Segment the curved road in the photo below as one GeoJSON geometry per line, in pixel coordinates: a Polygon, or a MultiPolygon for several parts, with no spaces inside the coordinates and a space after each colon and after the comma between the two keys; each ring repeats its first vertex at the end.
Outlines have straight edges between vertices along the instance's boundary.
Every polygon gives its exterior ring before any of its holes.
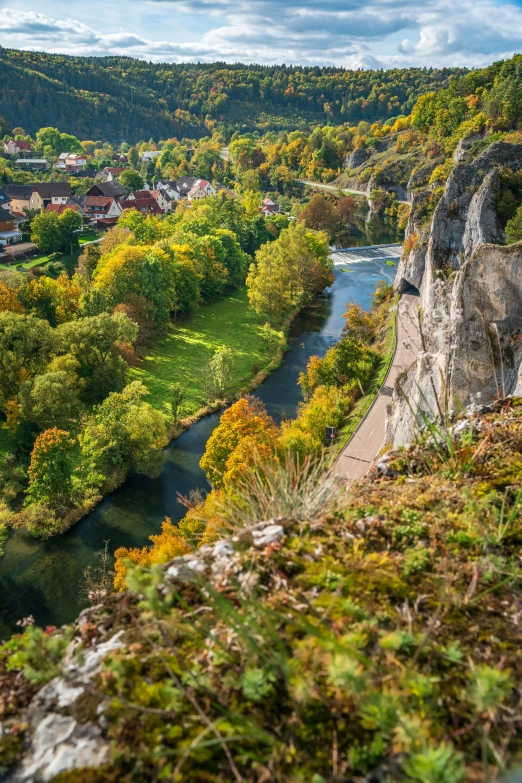
{"type": "MultiPolygon", "coordinates": [[[[336,192],[340,190],[344,193],[349,194],[353,194],[364,195],[367,199],[369,194],[368,194],[367,190],[359,190],[347,188],[340,188],[337,186],[301,179],[296,178],[294,181],[307,186],[312,187],[323,189],[336,192]]],[[[409,204],[410,202],[397,199],[397,203],[402,203],[409,204]]]]}
{"type": "Polygon", "coordinates": [[[365,475],[385,443],[386,406],[389,404],[397,376],[411,365],[420,350],[420,339],[417,312],[419,301],[418,295],[408,293],[402,295],[398,306],[396,351],[386,379],[373,404],[336,462],[334,468],[338,475],[349,480],[359,479],[365,475]]]}

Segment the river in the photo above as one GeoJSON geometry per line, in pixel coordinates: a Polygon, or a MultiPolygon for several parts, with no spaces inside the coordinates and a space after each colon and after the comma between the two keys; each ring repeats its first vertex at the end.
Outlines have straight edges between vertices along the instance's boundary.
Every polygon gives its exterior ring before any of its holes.
{"type": "MultiPolygon", "coordinates": [[[[134,475],[119,489],[107,497],[89,514],[63,535],[43,541],[16,530],[6,544],[4,557],[0,559],[0,640],[14,631],[16,620],[32,614],[39,625],[60,625],[73,620],[84,605],[80,596],[84,569],[95,562],[106,540],[112,553],[119,546],[140,547],[148,543],[148,536],[159,532],[162,520],[167,516],[174,520],[182,518],[186,509],[176,501],[178,494],[187,495],[192,489],[209,487],[199,465],[208,438],[219,421],[220,413],[216,413],[196,423],[168,447],[165,466],[159,478],[155,479],[134,475]]],[[[312,355],[322,356],[339,337],[343,326],[342,314],[348,301],[353,300],[368,308],[376,282],[382,279],[392,282],[396,269],[379,260],[346,265],[346,271],[336,268],[334,284],[294,321],[289,337],[289,348],[281,365],[254,393],[267,405],[268,412],[279,421],[282,415],[293,417],[302,396],[296,380],[312,355]]],[[[373,226],[371,235],[362,233],[351,240],[350,244],[362,246],[375,242],[383,243],[395,240],[391,232],[380,231],[373,226]]]]}

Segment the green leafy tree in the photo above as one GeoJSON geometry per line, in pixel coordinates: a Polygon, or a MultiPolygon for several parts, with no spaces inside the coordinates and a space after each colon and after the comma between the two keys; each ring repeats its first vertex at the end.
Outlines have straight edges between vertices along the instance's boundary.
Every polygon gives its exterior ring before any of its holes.
{"type": "Polygon", "coordinates": [[[185,398],[185,396],[183,388],[179,382],[175,382],[171,387],[170,398],[170,404],[174,422],[177,423],[181,417],[182,406],[185,398]]]}
{"type": "Polygon", "coordinates": [[[222,399],[226,398],[230,390],[232,380],[234,365],[234,354],[231,348],[224,346],[220,346],[215,352],[205,373],[205,385],[208,399],[213,399],[217,398],[222,399]]]}
{"type": "Polygon", "coordinates": [[[126,188],[131,191],[143,189],[144,185],[144,180],[142,176],[137,172],[130,169],[125,169],[121,174],[119,178],[120,183],[126,188]]]}
{"type": "Polygon", "coordinates": [[[79,363],[79,374],[86,382],[86,393],[95,399],[103,398],[108,392],[123,388],[127,366],[121,355],[118,344],[122,342],[132,346],[137,338],[138,326],[123,313],[117,313],[111,316],[107,312],[95,316],[77,319],[58,326],[55,333],[63,352],[73,355],[79,363]]]}
{"type": "Polygon", "coordinates": [[[121,393],[111,393],[95,410],[93,415],[86,425],[80,439],[84,480],[98,485],[113,486],[118,485],[128,472],[132,470],[154,477],[160,474],[165,458],[164,448],[167,443],[165,417],[142,398],[149,392],[140,382],[135,381],[124,388],[121,393]]]}
{"type": "Polygon", "coordinates": [[[136,147],[132,147],[128,150],[127,155],[129,164],[133,167],[136,167],[139,161],[139,153],[136,147]]]}
{"type": "Polygon", "coordinates": [[[513,217],[507,222],[506,229],[506,238],[508,243],[511,244],[518,242],[522,239],[522,206],[520,206],[513,217]]]}
{"type": "Polygon", "coordinates": [[[64,370],[61,370],[38,375],[33,379],[22,384],[19,395],[21,405],[20,410],[21,417],[37,426],[41,431],[54,427],[62,428],[69,427],[78,416],[80,412],[80,406],[76,379],[64,370]]]}
{"type": "Polygon", "coordinates": [[[54,509],[58,509],[68,504],[71,495],[73,462],[72,453],[75,443],[68,432],[54,427],[41,433],[35,441],[28,470],[29,484],[27,491],[28,500],[32,503],[42,503],[54,509]]]}
{"type": "Polygon", "coordinates": [[[27,315],[10,312],[0,312],[0,407],[4,407],[8,400],[12,399],[17,395],[20,384],[29,377],[43,371],[57,347],[56,335],[48,322],[33,315],[27,315]]]}
{"type": "Polygon", "coordinates": [[[31,226],[31,241],[34,242],[40,251],[47,254],[58,252],[62,249],[62,235],[59,216],[54,212],[48,212],[46,211],[36,216],[33,220],[31,226]]]}

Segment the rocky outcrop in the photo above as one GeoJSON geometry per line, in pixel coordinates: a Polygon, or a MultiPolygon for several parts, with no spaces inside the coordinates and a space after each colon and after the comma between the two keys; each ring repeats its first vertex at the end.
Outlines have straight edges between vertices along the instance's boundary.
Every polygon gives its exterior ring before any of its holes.
{"type": "Polygon", "coordinates": [[[358,148],[353,151],[346,159],[345,166],[349,169],[353,169],[358,167],[364,163],[368,159],[368,154],[366,150],[362,148],[358,148]]]}
{"type": "MultiPolygon", "coordinates": [[[[104,734],[104,724],[101,700],[92,697],[92,682],[100,671],[105,657],[122,646],[122,631],[84,650],[78,636],[71,642],[64,658],[61,675],[53,679],[36,694],[27,711],[27,740],[22,760],[7,778],[8,783],[45,783],[54,779],[58,774],[78,769],[97,767],[109,761],[109,742],[104,734]],[[92,715],[85,715],[85,704],[90,701],[88,710],[92,715]]],[[[88,613],[83,612],[77,624],[85,622],[88,613]]]]}
{"type": "Polygon", "coordinates": [[[454,153],[453,158],[456,163],[461,163],[465,162],[469,151],[471,147],[476,141],[480,141],[483,137],[483,134],[479,133],[464,137],[460,140],[454,153]]]}
{"type": "Polygon", "coordinates": [[[495,210],[495,199],[500,183],[498,167],[505,166],[515,170],[522,170],[522,146],[498,142],[493,144],[471,164],[457,164],[451,173],[431,222],[421,225],[422,199],[414,202],[408,226],[404,253],[399,265],[395,285],[402,292],[410,283],[420,290],[423,315],[423,344],[418,360],[401,377],[388,410],[387,439],[390,444],[400,445],[411,441],[426,417],[434,419],[448,408],[451,412],[461,405],[514,392],[518,388],[521,360],[517,335],[522,329],[522,269],[522,245],[502,246],[503,236],[495,210]]]}
{"type": "MultiPolygon", "coordinates": [[[[118,594],[110,597],[104,595],[102,604],[83,611],[74,625],[74,637],[67,647],[62,660],[60,674],[39,689],[23,715],[14,722],[0,723],[0,738],[10,736],[16,737],[21,727],[26,727],[21,757],[5,778],[6,783],[46,783],[62,773],[101,766],[111,761],[110,743],[107,736],[108,722],[105,714],[109,703],[97,686],[107,657],[127,646],[134,627],[129,623],[130,607],[125,607],[126,597],[118,594]],[[123,618],[115,623],[121,629],[114,631],[115,616],[123,618]]],[[[229,583],[236,580],[245,592],[249,592],[257,582],[258,574],[252,572],[252,559],[257,556],[267,559],[280,548],[286,537],[286,527],[295,520],[273,519],[243,528],[234,536],[202,547],[193,553],[177,557],[165,565],[162,583],[158,589],[163,594],[197,582],[208,584],[220,591],[229,583]]],[[[53,630],[59,636],[62,630],[53,630]]]]}
{"type": "Polygon", "coordinates": [[[436,164],[434,164],[414,169],[411,174],[406,187],[406,191],[408,200],[413,201],[414,190],[423,186],[427,186],[430,176],[434,169],[436,164]]]}

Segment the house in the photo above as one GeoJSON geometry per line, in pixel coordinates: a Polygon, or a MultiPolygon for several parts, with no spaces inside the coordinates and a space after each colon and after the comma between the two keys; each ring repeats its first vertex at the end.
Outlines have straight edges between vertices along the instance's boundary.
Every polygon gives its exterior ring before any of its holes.
{"type": "Polygon", "coordinates": [[[34,185],[29,205],[31,209],[45,210],[48,204],[54,204],[56,205],[65,204],[71,196],[71,187],[69,183],[55,182],[50,182],[46,183],[38,183],[34,185]]]}
{"type": "Polygon", "coordinates": [[[160,191],[164,194],[165,198],[171,202],[178,201],[180,197],[180,192],[177,183],[173,180],[160,180],[153,184],[153,188],[160,191]]]}
{"type": "Polygon", "coordinates": [[[15,226],[12,214],[2,207],[0,207],[0,233],[14,230],[15,226]]]}
{"type": "Polygon", "coordinates": [[[215,195],[217,191],[210,182],[202,179],[197,179],[194,184],[190,190],[187,195],[187,199],[191,201],[200,199],[215,195]]]}
{"type": "Polygon", "coordinates": [[[86,217],[90,220],[91,224],[97,224],[101,222],[101,226],[109,226],[116,222],[122,211],[122,207],[119,201],[113,197],[105,196],[88,195],[84,203],[83,210],[86,217]]]}
{"type": "Polygon", "coordinates": [[[1,188],[0,189],[0,205],[9,211],[10,209],[11,199],[5,191],[3,187],[1,188]]]}
{"type": "Polygon", "coordinates": [[[195,152],[196,151],[194,147],[191,147],[187,149],[187,161],[190,162],[194,156],[195,152]]]}
{"type": "Polygon", "coordinates": [[[181,198],[187,197],[188,193],[192,188],[197,180],[197,178],[188,176],[182,176],[178,181],[177,185],[181,198]]]}
{"type": "Polygon", "coordinates": [[[70,198],[65,203],[57,204],[51,204],[53,203],[47,205],[45,211],[50,212],[54,212],[59,215],[63,214],[68,208],[78,213],[83,219],[84,215],[84,210],[77,201],[70,198]]]}
{"type": "Polygon", "coordinates": [[[14,140],[10,139],[3,142],[4,152],[7,154],[12,156],[16,155],[17,156],[21,155],[23,156],[31,154],[32,150],[30,142],[23,140],[14,140]]]}
{"type": "Polygon", "coordinates": [[[47,159],[20,158],[15,161],[15,166],[22,169],[29,170],[46,170],[49,166],[47,159]]]}
{"type": "Polygon", "coordinates": [[[99,171],[95,169],[83,169],[78,172],[78,178],[86,178],[95,179],[98,175],[99,177],[99,171]]]}
{"type": "Polygon", "coordinates": [[[122,209],[134,209],[144,214],[150,214],[159,215],[164,214],[163,210],[160,208],[156,199],[151,196],[148,198],[122,200],[120,203],[122,209]]]}
{"type": "Polygon", "coordinates": [[[107,182],[112,181],[118,179],[121,174],[125,169],[120,167],[105,167],[101,173],[103,179],[107,182]]]}
{"type": "Polygon", "coordinates": [[[126,154],[122,153],[114,153],[112,157],[112,161],[119,163],[126,163],[128,162],[128,158],[126,154]]]}
{"type": "Polygon", "coordinates": [[[55,168],[72,173],[76,173],[83,169],[87,162],[87,158],[83,154],[65,153],[66,152],[60,154],[56,163],[55,168]]]}
{"type": "Polygon", "coordinates": [[[157,202],[161,210],[165,213],[172,211],[172,201],[163,190],[158,189],[154,189],[149,191],[151,195],[157,202]]]}
{"type": "Polygon", "coordinates": [[[140,162],[146,161],[150,161],[161,154],[161,152],[157,150],[155,151],[147,151],[142,153],[140,157],[140,162]]]}
{"type": "Polygon", "coordinates": [[[158,190],[142,190],[138,191],[135,191],[129,195],[127,200],[136,200],[141,201],[146,200],[155,199],[159,207],[163,213],[171,211],[171,202],[164,193],[158,190]]]}
{"type": "Polygon", "coordinates": [[[2,207],[0,207],[0,245],[3,249],[6,245],[11,245],[21,241],[22,239],[22,232],[18,229],[15,228],[13,217],[9,212],[2,207]]]}
{"type": "Polygon", "coordinates": [[[268,197],[266,197],[261,204],[259,208],[261,213],[265,216],[271,216],[279,214],[280,210],[279,206],[268,197]]]}
{"type": "Polygon", "coordinates": [[[118,181],[111,181],[95,183],[86,194],[89,196],[102,196],[119,200],[126,197],[127,191],[118,181]]]}
{"type": "MultiPolygon", "coordinates": [[[[30,203],[34,188],[34,185],[27,185],[7,184],[3,186],[2,190],[6,197],[9,199],[9,208],[12,213],[25,213],[26,210],[31,208],[30,203]]],[[[4,202],[2,206],[6,207],[8,205],[4,202]]]]}

